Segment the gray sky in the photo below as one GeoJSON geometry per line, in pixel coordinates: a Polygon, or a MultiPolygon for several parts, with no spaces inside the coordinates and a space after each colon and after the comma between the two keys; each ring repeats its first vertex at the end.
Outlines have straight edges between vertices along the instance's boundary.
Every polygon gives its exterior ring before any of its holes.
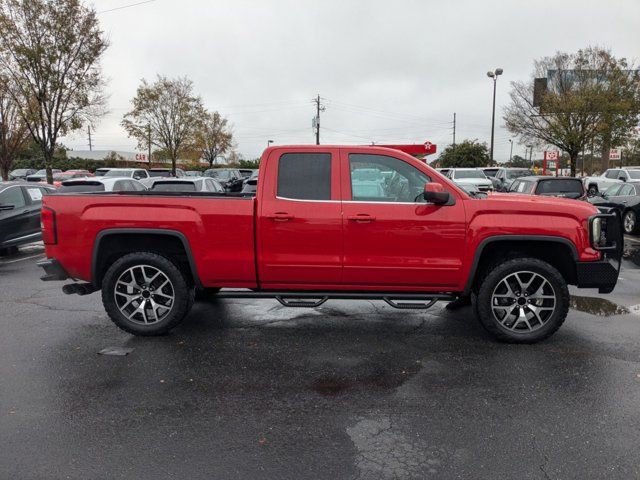
{"type": "MultiPolygon", "coordinates": [[[[109,81],[110,113],[101,120],[94,133],[94,149],[133,150],[135,145],[119,125],[141,78],[189,76],[209,110],[218,110],[231,121],[239,152],[249,159],[258,156],[270,138],[277,144],[314,142],[311,121],[315,111],[311,99],[319,92],[327,108],[322,115],[321,143],[410,143],[431,140],[441,149],[451,142],[453,112],[457,113],[457,139],[474,138],[490,143],[491,85],[485,71],[501,66],[505,71],[498,81],[495,159],[503,161],[509,158],[509,134],[503,127],[500,108],[508,102],[509,81],[529,79],[534,58],[593,45],[610,47],[615,55],[637,60],[640,55],[640,0],[435,1],[257,0],[159,0],[98,15],[111,42],[102,64],[109,81]]],[[[95,0],[93,4],[98,13],[142,0],[95,0]]],[[[85,131],[63,139],[66,146],[77,150],[88,149],[85,131]]],[[[514,154],[524,154],[524,146],[514,145],[514,154]]]]}

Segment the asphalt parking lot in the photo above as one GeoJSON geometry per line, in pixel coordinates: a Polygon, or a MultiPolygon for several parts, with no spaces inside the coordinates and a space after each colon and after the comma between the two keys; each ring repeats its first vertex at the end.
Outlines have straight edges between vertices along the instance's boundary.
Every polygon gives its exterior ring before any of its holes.
{"type": "Polygon", "coordinates": [[[603,297],[591,290],[575,291],[574,307],[562,329],[548,341],[528,347],[494,343],[471,316],[470,307],[450,312],[439,304],[427,313],[394,310],[380,302],[330,302],[317,309],[285,309],[274,301],[223,300],[196,304],[188,319],[170,335],[158,338],[135,338],[118,330],[105,316],[98,293],[85,297],[62,295],[59,283],[41,283],[35,261],[42,256],[38,245],[23,249],[19,256],[0,259],[0,479],[174,478],[213,479],[276,478],[280,479],[511,478],[525,479],[586,478],[640,478],[640,347],[640,241],[631,238],[618,287],[614,293],[603,297]],[[127,356],[98,355],[108,347],[131,349],[127,356]]]}

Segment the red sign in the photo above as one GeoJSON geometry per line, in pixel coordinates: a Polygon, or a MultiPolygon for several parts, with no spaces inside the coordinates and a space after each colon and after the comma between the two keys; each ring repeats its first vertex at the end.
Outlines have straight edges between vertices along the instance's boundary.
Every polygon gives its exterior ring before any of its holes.
{"type": "Polygon", "coordinates": [[[412,144],[402,145],[398,144],[394,145],[386,144],[377,144],[374,146],[389,148],[402,151],[409,154],[413,156],[420,156],[420,157],[428,155],[435,154],[437,150],[437,146],[429,141],[427,141],[423,144],[412,144]]]}
{"type": "Polygon", "coordinates": [[[609,158],[609,160],[620,160],[621,158],[621,150],[619,149],[610,149],[609,158]]]}
{"type": "Polygon", "coordinates": [[[559,152],[557,151],[545,151],[544,154],[544,159],[546,160],[550,160],[557,161],[559,158],[559,152]]]}
{"type": "Polygon", "coordinates": [[[137,162],[148,163],[149,161],[147,155],[142,153],[136,153],[135,156],[135,161],[137,162]]]}

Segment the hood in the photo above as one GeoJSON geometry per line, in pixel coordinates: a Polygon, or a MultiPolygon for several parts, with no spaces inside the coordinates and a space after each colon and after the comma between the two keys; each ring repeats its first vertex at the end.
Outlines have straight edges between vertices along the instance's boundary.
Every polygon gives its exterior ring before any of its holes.
{"type": "Polygon", "coordinates": [[[592,204],[586,201],[550,196],[530,195],[510,193],[496,193],[488,194],[487,201],[491,201],[509,210],[511,206],[515,210],[520,209],[524,204],[527,210],[531,211],[537,207],[542,211],[568,211],[583,212],[583,216],[589,216],[597,213],[597,208],[592,204]]]}

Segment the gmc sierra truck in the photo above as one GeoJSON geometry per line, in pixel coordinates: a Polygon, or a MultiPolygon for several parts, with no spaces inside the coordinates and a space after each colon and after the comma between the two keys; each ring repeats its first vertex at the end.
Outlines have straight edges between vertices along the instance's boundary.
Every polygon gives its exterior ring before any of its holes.
{"type": "Polygon", "coordinates": [[[63,287],[64,293],[88,294],[101,289],[103,305],[115,325],[135,335],[159,335],[176,326],[190,311],[196,294],[226,298],[272,298],[289,307],[316,307],[329,299],[379,299],[398,309],[426,309],[436,302],[471,297],[473,308],[482,325],[500,341],[533,343],[552,335],[564,322],[569,306],[568,284],[611,292],[618,278],[623,241],[618,214],[601,212],[589,203],[565,199],[509,194],[470,195],[420,160],[398,150],[373,146],[289,146],[268,148],[263,155],[256,194],[152,192],[76,193],[45,196],[42,211],[42,232],[47,258],[39,264],[46,271],[43,280],[74,280],[63,287]]]}

